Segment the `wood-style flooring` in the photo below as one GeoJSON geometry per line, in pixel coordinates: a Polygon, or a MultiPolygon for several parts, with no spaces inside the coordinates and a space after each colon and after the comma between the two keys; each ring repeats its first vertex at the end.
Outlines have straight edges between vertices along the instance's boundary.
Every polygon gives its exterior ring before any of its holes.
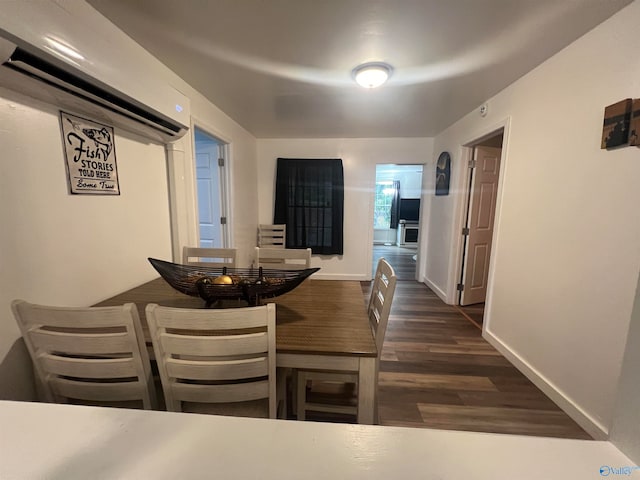
{"type": "MultiPolygon", "coordinates": [[[[381,358],[379,380],[379,420],[381,425],[459,430],[585,439],[592,438],[512,365],[481,336],[481,330],[455,307],[445,304],[426,286],[415,281],[415,262],[412,257],[416,253],[410,249],[376,246],[374,250],[374,265],[382,255],[393,265],[399,277],[381,358]]],[[[369,282],[362,282],[364,300],[368,299],[370,287],[369,282]]]]}
{"type": "Polygon", "coordinates": [[[485,304],[484,303],[475,304],[467,306],[454,306],[458,311],[470,321],[480,328],[482,328],[483,322],[485,304]]]}
{"type": "Polygon", "coordinates": [[[397,246],[373,245],[373,254],[372,277],[375,270],[379,259],[383,257],[392,265],[399,281],[404,280],[414,281],[416,277],[416,262],[413,258],[417,253],[417,248],[414,246],[397,246]]]}

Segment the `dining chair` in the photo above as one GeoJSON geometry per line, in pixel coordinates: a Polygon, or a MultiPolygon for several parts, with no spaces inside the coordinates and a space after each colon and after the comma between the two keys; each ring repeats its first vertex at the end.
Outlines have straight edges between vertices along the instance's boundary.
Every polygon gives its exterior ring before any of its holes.
{"type": "Polygon", "coordinates": [[[34,365],[39,389],[47,402],[129,407],[156,408],[156,396],[149,358],[137,309],[133,303],[110,307],[61,307],[31,304],[21,300],[13,300],[11,307],[34,365]]]}
{"type": "Polygon", "coordinates": [[[258,267],[283,270],[299,270],[311,268],[311,248],[303,249],[269,248],[256,247],[256,263],[258,267]]]}
{"type": "MultiPolygon", "coordinates": [[[[340,372],[320,370],[309,370],[299,369],[294,372],[295,378],[295,410],[298,420],[306,420],[306,411],[311,411],[357,415],[357,392],[358,372],[340,372]]],[[[378,262],[367,309],[370,324],[377,348],[376,369],[376,392],[380,358],[397,280],[396,272],[385,259],[381,258],[378,262]]],[[[376,393],[375,410],[374,417],[377,421],[378,417],[376,393]]]]}
{"type": "Polygon", "coordinates": [[[258,227],[258,247],[275,248],[285,248],[286,242],[286,224],[260,224],[258,227]]]}
{"type": "Polygon", "coordinates": [[[147,305],[146,314],[165,399],[166,407],[168,411],[271,418],[277,418],[275,334],[275,303],[261,306],[220,309],[194,309],[165,307],[154,304],[147,305]]]}
{"type": "Polygon", "coordinates": [[[210,267],[235,267],[236,265],[237,250],[232,248],[212,248],[190,247],[185,246],[183,249],[183,256],[182,263],[186,265],[194,265],[210,267]]]}

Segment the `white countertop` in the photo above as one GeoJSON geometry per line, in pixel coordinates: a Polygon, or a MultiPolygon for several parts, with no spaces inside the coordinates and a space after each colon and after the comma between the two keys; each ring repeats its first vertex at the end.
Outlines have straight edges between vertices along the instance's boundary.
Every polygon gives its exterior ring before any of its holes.
{"type": "MultiPolygon", "coordinates": [[[[0,401],[0,479],[292,479],[399,479],[465,479],[484,480],[599,479],[601,466],[618,468],[634,466],[628,458],[608,442],[393,427],[252,419],[190,414],[22,402],[0,401]]],[[[640,470],[632,470],[628,476],[611,473],[608,478],[640,478],[640,470]]]]}

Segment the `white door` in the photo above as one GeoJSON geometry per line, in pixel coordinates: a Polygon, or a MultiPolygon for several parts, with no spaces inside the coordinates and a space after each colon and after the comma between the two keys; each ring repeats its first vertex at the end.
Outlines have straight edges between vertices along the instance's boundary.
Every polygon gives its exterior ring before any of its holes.
{"type": "Polygon", "coordinates": [[[200,238],[200,246],[217,248],[226,247],[221,222],[224,208],[223,197],[224,193],[223,188],[224,175],[222,171],[224,167],[219,163],[220,158],[224,163],[224,146],[212,137],[201,131],[196,129],[196,173],[200,238]]]}
{"type": "Polygon", "coordinates": [[[462,289],[460,305],[468,305],[484,302],[486,295],[490,255],[496,204],[501,152],[501,148],[481,146],[475,146],[474,155],[475,166],[472,173],[468,221],[467,225],[468,231],[464,258],[462,280],[462,289]]]}

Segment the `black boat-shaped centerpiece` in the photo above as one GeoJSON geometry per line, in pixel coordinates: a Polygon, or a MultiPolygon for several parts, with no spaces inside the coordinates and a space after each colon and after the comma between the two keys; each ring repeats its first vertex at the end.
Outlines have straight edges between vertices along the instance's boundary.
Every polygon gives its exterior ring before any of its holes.
{"type": "Polygon", "coordinates": [[[219,300],[245,300],[250,305],[259,305],[261,299],[276,297],[292,290],[320,268],[311,268],[300,270],[286,270],[254,268],[208,267],[197,265],[184,265],[151,258],[147,258],[151,264],[167,283],[179,292],[204,299],[208,308],[219,300]]]}

